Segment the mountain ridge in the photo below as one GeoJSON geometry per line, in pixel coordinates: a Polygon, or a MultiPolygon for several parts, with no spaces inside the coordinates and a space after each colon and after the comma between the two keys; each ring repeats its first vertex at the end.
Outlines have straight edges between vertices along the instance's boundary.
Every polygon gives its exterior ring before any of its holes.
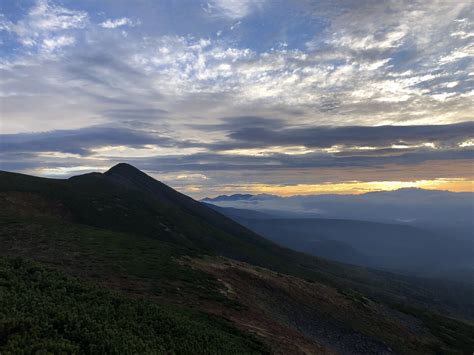
{"type": "Polygon", "coordinates": [[[412,187],[407,187],[394,190],[389,190],[371,191],[359,194],[307,194],[303,195],[299,194],[282,196],[273,194],[240,194],[242,193],[218,195],[214,197],[203,197],[200,201],[208,202],[246,200],[265,198],[283,198],[281,199],[299,197],[315,197],[319,196],[323,197],[338,196],[354,196],[377,195],[377,194],[381,195],[402,194],[407,193],[436,194],[446,194],[463,195],[474,194],[473,192],[460,192],[447,190],[427,189],[412,187]]]}
{"type": "Polygon", "coordinates": [[[0,171],[1,255],[9,257],[29,257],[78,277],[89,279],[127,294],[139,292],[142,296],[157,301],[176,304],[219,315],[246,332],[262,327],[266,332],[257,332],[259,339],[275,349],[295,349],[302,345],[329,351],[338,347],[337,338],[346,332],[349,343],[357,341],[360,354],[387,348],[389,343],[395,349],[428,349],[435,344],[440,347],[463,347],[470,328],[464,323],[440,316],[433,321],[435,316],[418,310],[409,310],[427,327],[443,324],[457,340],[457,345],[450,345],[438,330],[434,336],[410,333],[402,317],[390,315],[392,303],[408,303],[459,314],[470,307],[467,300],[460,309],[450,298],[453,294],[462,295],[464,287],[455,283],[435,284],[428,280],[407,278],[386,273],[331,262],[282,248],[252,232],[217,212],[159,182],[135,168],[123,164],[103,174],[87,174],[64,180],[40,178],[0,171]],[[333,333],[322,336],[316,330],[330,325],[333,333]],[[321,294],[322,300],[310,300],[313,294],[321,294]],[[328,292],[337,294],[337,298],[322,296],[328,292]],[[291,282],[294,290],[287,290],[286,282],[291,282]],[[269,303],[270,299],[281,306],[275,308],[269,303]],[[247,297],[256,298],[254,303],[246,302],[247,297]],[[258,296],[272,290],[267,298],[258,296]],[[251,285],[251,291],[245,291],[245,285],[251,285]],[[275,337],[267,336],[277,329],[275,337]],[[282,312],[288,307],[295,312],[282,312]],[[387,329],[383,334],[376,329],[387,329]],[[286,334],[293,334],[293,341],[286,334]]]}
{"type": "Polygon", "coordinates": [[[363,220],[375,222],[404,224],[411,225],[427,229],[435,233],[441,232],[449,234],[453,231],[460,237],[466,240],[473,240],[472,231],[474,227],[472,216],[472,203],[474,194],[470,192],[453,192],[417,189],[404,189],[390,192],[374,192],[358,195],[310,195],[283,197],[277,197],[270,199],[227,200],[223,201],[208,199],[204,202],[226,208],[233,208],[253,210],[282,217],[300,217],[363,220]]]}

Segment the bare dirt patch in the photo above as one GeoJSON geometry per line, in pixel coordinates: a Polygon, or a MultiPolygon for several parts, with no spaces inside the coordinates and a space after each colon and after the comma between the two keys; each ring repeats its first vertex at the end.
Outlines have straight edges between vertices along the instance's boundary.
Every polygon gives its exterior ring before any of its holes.
{"type": "Polygon", "coordinates": [[[225,315],[245,329],[252,331],[267,339],[268,343],[277,342],[277,347],[285,352],[292,348],[302,353],[382,354],[390,354],[395,351],[386,343],[376,339],[376,333],[379,328],[391,330],[394,337],[416,343],[416,336],[410,331],[410,325],[400,319],[387,317],[387,310],[382,306],[367,299],[356,302],[331,287],[315,282],[308,282],[304,280],[240,262],[223,258],[190,259],[186,258],[182,262],[209,273],[216,277],[222,283],[223,291],[228,297],[243,305],[243,311],[225,315]],[[346,324],[354,326],[350,328],[346,324]]]}

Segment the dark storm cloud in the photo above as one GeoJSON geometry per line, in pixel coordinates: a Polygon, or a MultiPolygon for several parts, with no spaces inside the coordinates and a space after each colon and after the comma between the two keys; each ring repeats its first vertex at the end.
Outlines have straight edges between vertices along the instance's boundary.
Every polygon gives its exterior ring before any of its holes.
{"type": "MultiPolygon", "coordinates": [[[[35,155],[44,152],[54,152],[78,154],[85,158],[93,156],[93,149],[111,146],[122,146],[132,148],[146,148],[146,144],[160,147],[189,148],[207,149],[207,153],[148,158],[150,164],[158,163],[164,169],[176,171],[180,169],[191,170],[209,169],[214,170],[225,170],[235,168],[251,169],[284,168],[302,168],[321,167],[376,166],[393,163],[400,164],[413,164],[429,160],[472,159],[472,150],[467,147],[460,147],[458,143],[466,141],[474,136],[474,123],[468,122],[458,124],[425,126],[325,127],[284,128],[283,121],[248,116],[223,119],[223,123],[206,129],[221,131],[229,129],[228,135],[231,139],[215,143],[205,143],[187,140],[179,140],[152,131],[127,127],[95,126],[73,130],[59,130],[47,132],[0,135],[0,148],[3,153],[11,155],[27,153],[33,161],[35,155]],[[311,148],[324,148],[339,146],[340,150],[333,152],[309,152],[305,154],[290,155],[285,153],[269,152],[252,155],[244,154],[224,154],[226,150],[240,148],[264,149],[270,146],[293,146],[296,145],[311,148]],[[434,142],[436,149],[415,144],[434,142]],[[403,149],[390,148],[394,144],[409,144],[403,149]],[[380,148],[368,149],[357,149],[361,146],[371,146],[380,148]]],[[[154,114],[154,111],[125,111],[130,114],[154,114]]]]}
{"type": "Polygon", "coordinates": [[[409,165],[414,165],[429,161],[450,161],[470,159],[474,158],[474,149],[453,150],[444,151],[430,150],[402,153],[396,156],[359,156],[351,157],[326,154],[314,154],[296,155],[275,154],[264,156],[250,156],[201,153],[183,156],[164,156],[152,158],[138,158],[128,160],[149,171],[173,172],[186,171],[207,171],[258,170],[265,171],[293,169],[328,168],[353,168],[357,167],[380,168],[388,164],[409,165]]]}
{"type": "Polygon", "coordinates": [[[258,124],[239,125],[239,120],[235,120],[235,128],[227,123],[221,127],[229,129],[227,135],[231,140],[221,142],[213,145],[214,149],[224,150],[242,148],[253,148],[273,146],[293,146],[297,145],[312,148],[327,148],[338,145],[349,146],[369,146],[384,147],[396,144],[412,144],[430,142],[434,142],[446,145],[462,142],[474,136],[474,122],[465,122],[457,124],[405,126],[354,126],[334,127],[326,126],[312,127],[282,128],[279,121],[273,123],[270,119],[263,125],[257,120],[258,124]]]}
{"type": "Polygon", "coordinates": [[[57,152],[77,154],[86,156],[91,154],[90,149],[108,146],[125,146],[135,148],[143,148],[148,144],[155,144],[166,147],[173,147],[186,145],[186,142],[180,142],[173,139],[144,131],[106,126],[95,126],[73,130],[59,130],[47,132],[0,135],[0,150],[5,153],[17,153],[28,152],[32,153],[47,152],[57,152]]]}
{"type": "Polygon", "coordinates": [[[33,169],[43,165],[44,163],[43,161],[39,160],[36,153],[26,153],[6,152],[0,151],[0,170],[9,171],[25,171],[29,169],[33,169]]]}

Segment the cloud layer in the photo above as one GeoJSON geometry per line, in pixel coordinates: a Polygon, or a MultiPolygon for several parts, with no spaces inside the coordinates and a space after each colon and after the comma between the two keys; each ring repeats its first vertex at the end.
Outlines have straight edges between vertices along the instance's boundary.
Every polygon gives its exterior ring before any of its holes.
{"type": "Polygon", "coordinates": [[[67,175],[83,167],[102,169],[116,161],[126,160],[168,177],[169,181],[187,176],[204,190],[220,184],[240,184],[246,170],[257,183],[309,182],[307,174],[315,169],[325,169],[326,183],[349,175],[344,169],[352,169],[360,180],[362,168],[370,175],[377,169],[377,180],[384,180],[384,172],[392,179],[395,165],[399,179],[421,178],[419,167],[423,164],[426,177],[453,178],[440,165],[449,164],[459,179],[473,179],[464,162],[472,160],[474,85],[474,4],[470,1],[362,1],[210,1],[204,4],[191,3],[149,2],[133,8],[123,4],[83,4],[40,0],[3,6],[0,21],[2,54],[0,58],[1,132],[1,168],[44,174],[56,171],[67,175]],[[271,170],[278,179],[267,178],[271,170]]]}

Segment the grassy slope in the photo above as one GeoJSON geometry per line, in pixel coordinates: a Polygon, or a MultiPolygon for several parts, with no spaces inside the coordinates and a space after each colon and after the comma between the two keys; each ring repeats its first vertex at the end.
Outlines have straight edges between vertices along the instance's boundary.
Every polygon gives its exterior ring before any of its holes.
{"type": "Polygon", "coordinates": [[[99,288],[45,268],[37,263],[18,259],[12,259],[1,257],[0,265],[0,352],[5,353],[33,352],[40,351],[54,353],[152,353],[156,354],[185,353],[203,354],[214,353],[260,353],[268,351],[261,344],[247,335],[241,333],[224,321],[204,314],[182,310],[168,305],[160,305],[141,299],[131,299],[107,290],[99,288]]]}
{"type": "Polygon", "coordinates": [[[474,315],[473,288],[446,281],[419,279],[340,264],[286,249],[266,240],[209,208],[177,192],[131,167],[124,165],[126,172],[120,170],[110,176],[99,174],[91,174],[80,176],[67,180],[56,180],[39,178],[18,174],[0,173],[0,191],[24,191],[33,192],[61,202],[64,209],[71,212],[73,220],[80,223],[126,233],[147,236],[187,247],[187,252],[218,254],[303,278],[323,281],[341,289],[352,288],[378,299],[412,304],[472,318],[474,315]],[[126,180],[121,176],[132,176],[126,180]]]}
{"type": "MultiPolygon", "coordinates": [[[[96,274],[98,280],[113,279],[113,283],[127,283],[138,292],[150,293],[180,300],[190,298],[185,303],[208,299],[235,307],[218,292],[215,279],[206,274],[176,264],[172,259],[185,255],[197,255],[214,251],[275,270],[336,285],[357,302],[361,296],[349,290],[348,286],[371,293],[379,287],[397,300],[420,298],[421,302],[432,303],[430,286],[415,286],[411,280],[389,278],[384,274],[358,268],[348,268],[342,265],[288,251],[264,240],[228,220],[219,220],[219,214],[210,214],[206,211],[192,211],[193,203],[186,200],[183,209],[162,198],[158,200],[131,188],[113,184],[102,175],[96,174],[64,181],[35,178],[16,174],[1,173],[0,178],[2,191],[27,191],[36,193],[28,195],[27,200],[33,200],[38,196],[46,196],[49,202],[39,201],[34,203],[43,210],[52,212],[54,219],[47,213],[43,216],[40,210],[31,211],[36,217],[32,219],[27,210],[32,206],[22,206],[22,198],[14,202],[14,211],[5,211],[2,217],[3,245],[9,242],[16,232],[22,246],[28,243],[26,236],[31,235],[31,249],[25,254],[54,263],[52,255],[61,255],[61,267],[74,269],[79,274],[89,267],[88,276],[96,274]],[[114,279],[115,275],[129,275],[128,280],[114,279]],[[93,228],[76,222],[85,223],[103,228],[93,228]],[[57,215],[63,215],[63,221],[57,221],[57,215]],[[204,223],[203,218],[212,221],[204,223]],[[123,233],[133,231],[133,235],[123,233]]],[[[463,334],[473,330],[454,320],[455,326],[441,316],[437,323],[452,329],[466,329],[463,334]]],[[[8,193],[5,198],[15,201],[15,194],[8,193]]],[[[456,344],[462,344],[464,340],[454,339],[456,344]]],[[[376,290],[376,296],[386,296],[381,292],[376,290]]],[[[15,250],[20,254],[23,250],[15,250]]],[[[13,244],[11,250],[16,248],[13,244]]]]}
{"type": "Polygon", "coordinates": [[[192,256],[197,254],[178,245],[139,235],[131,235],[64,221],[48,215],[23,217],[3,211],[0,215],[0,242],[3,247],[0,254],[31,258],[66,269],[75,275],[89,278],[98,282],[107,280],[111,286],[121,289],[125,289],[137,294],[151,292],[157,296],[164,295],[168,298],[177,296],[184,301],[204,298],[227,303],[226,298],[221,295],[217,282],[207,274],[174,262],[182,256],[192,256]]]}

